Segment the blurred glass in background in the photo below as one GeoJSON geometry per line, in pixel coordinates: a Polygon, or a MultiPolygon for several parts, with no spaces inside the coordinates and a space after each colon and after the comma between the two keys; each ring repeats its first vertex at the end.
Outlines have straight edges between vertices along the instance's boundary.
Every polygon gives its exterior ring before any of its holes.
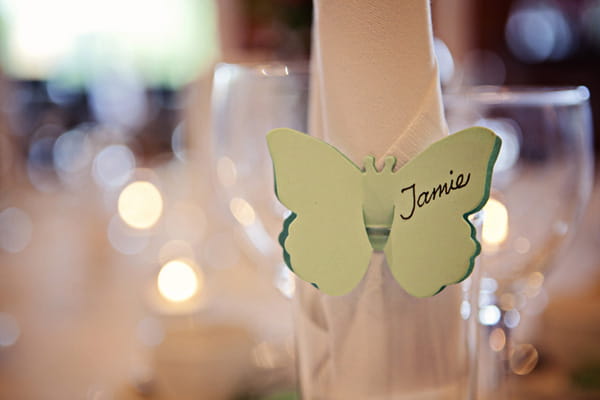
{"type": "MultiPolygon", "coordinates": [[[[28,175],[34,186],[47,191],[51,186],[43,182],[56,176],[63,177],[78,172],[92,155],[92,144],[126,143],[142,160],[170,150],[173,131],[179,122],[185,97],[179,93],[201,74],[208,71],[219,53],[216,8],[212,1],[177,0],[173,1],[71,1],[1,0],[0,5],[0,63],[4,77],[2,106],[6,129],[16,147],[16,153],[28,160],[28,175]]],[[[102,158],[122,164],[120,153],[104,152],[102,158]]]]}
{"type": "MultiPolygon", "coordinates": [[[[242,224],[246,230],[258,218],[251,203],[232,191],[251,182],[252,169],[244,182],[230,154],[213,154],[207,138],[231,139],[241,132],[224,133],[210,126],[213,67],[218,62],[306,61],[310,53],[312,0],[0,0],[0,398],[172,399],[226,399],[267,393],[293,384],[293,349],[288,304],[271,277],[260,273],[260,251],[248,251],[248,240],[236,234],[242,224]],[[215,193],[215,176],[230,195],[229,201],[215,193]]],[[[495,1],[458,0],[432,2],[436,48],[445,91],[473,85],[584,85],[588,87],[596,128],[600,122],[600,0],[527,0],[495,1]]],[[[564,396],[575,388],[579,394],[592,396],[600,390],[600,355],[596,342],[600,317],[597,249],[600,239],[597,223],[600,213],[597,192],[574,246],[556,267],[557,291],[570,298],[548,296],[549,307],[541,318],[544,335],[532,340],[527,354],[540,352],[538,367],[527,370],[526,395],[564,396]]],[[[508,231],[483,232],[490,241],[504,242],[508,231]]],[[[260,153],[249,140],[238,152],[244,157],[260,153]]],[[[240,102],[232,118],[253,111],[240,102]]],[[[240,122],[222,115],[221,126],[238,126],[240,122]]],[[[506,337],[491,334],[490,344],[499,347],[506,337]]],[[[492,322],[501,315],[484,314],[492,322]]],[[[500,218],[507,211],[497,207],[500,218]]]]}

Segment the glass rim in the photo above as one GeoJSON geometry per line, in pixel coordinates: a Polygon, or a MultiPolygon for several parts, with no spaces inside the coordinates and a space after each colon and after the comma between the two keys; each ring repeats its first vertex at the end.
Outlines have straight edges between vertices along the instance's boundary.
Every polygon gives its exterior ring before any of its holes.
{"type": "Polygon", "coordinates": [[[559,86],[555,87],[549,86],[473,86],[456,91],[443,93],[444,101],[471,103],[469,102],[475,102],[486,105],[498,105],[507,104],[528,106],[537,105],[564,106],[581,104],[587,102],[590,96],[589,88],[582,86],[559,86]]]}
{"type": "Polygon", "coordinates": [[[225,69],[235,70],[242,73],[249,74],[253,74],[258,76],[267,78],[272,77],[283,77],[288,76],[291,74],[308,74],[309,72],[308,63],[300,61],[287,62],[283,61],[266,61],[262,62],[242,62],[238,63],[230,62],[221,62],[216,64],[215,71],[225,69]]]}
{"type": "MultiPolygon", "coordinates": [[[[495,105],[508,104],[528,106],[538,105],[564,106],[581,104],[589,101],[590,93],[588,88],[582,85],[576,86],[504,86],[482,85],[466,87],[452,91],[443,92],[444,101],[469,103],[474,102],[487,105],[495,105]]],[[[220,62],[215,65],[215,71],[226,69],[233,70],[239,73],[255,75],[259,77],[269,78],[284,77],[297,74],[306,75],[310,74],[309,63],[305,61],[282,61],[273,60],[269,61],[233,62],[220,62]]]]}

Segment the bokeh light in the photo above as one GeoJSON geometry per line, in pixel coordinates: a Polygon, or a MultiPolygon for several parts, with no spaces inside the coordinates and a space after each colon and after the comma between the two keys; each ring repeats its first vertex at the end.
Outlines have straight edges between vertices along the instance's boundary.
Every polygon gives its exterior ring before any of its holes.
{"type": "Polygon", "coordinates": [[[0,248],[10,253],[17,253],[25,249],[32,239],[33,225],[29,215],[24,211],[15,207],[10,207],[0,211],[0,248]]]}
{"type": "Polygon", "coordinates": [[[514,349],[511,354],[509,362],[512,372],[518,375],[526,375],[533,371],[537,364],[539,356],[537,349],[533,345],[529,344],[521,344],[514,347],[514,349]]]}
{"type": "Polygon", "coordinates": [[[0,349],[3,347],[10,347],[16,343],[21,333],[17,320],[11,315],[5,312],[0,312],[0,349]]]}
{"type": "Polygon", "coordinates": [[[137,229],[147,229],[155,225],[161,216],[163,209],[163,202],[161,194],[153,183],[146,181],[135,181],[126,186],[121,193],[118,200],[118,209],[119,215],[126,224],[137,229]]]}
{"type": "Polygon", "coordinates": [[[500,306],[505,311],[513,309],[516,305],[516,296],[512,293],[506,292],[501,295],[499,300],[500,306]]]}
{"type": "MultiPolygon", "coordinates": [[[[54,171],[53,158],[54,138],[46,136],[42,134],[40,138],[33,141],[29,148],[26,167],[29,180],[34,187],[41,192],[48,193],[53,192],[57,189],[56,182],[56,176],[54,171]]],[[[48,126],[38,129],[34,135],[38,137],[38,133],[43,130],[48,130],[53,129],[48,126]]]]}
{"type": "Polygon", "coordinates": [[[487,326],[491,326],[495,325],[500,321],[501,317],[501,311],[497,306],[493,305],[488,305],[481,308],[479,312],[479,319],[480,323],[487,326]]]}
{"type": "Polygon", "coordinates": [[[480,284],[481,286],[480,291],[486,293],[494,293],[498,288],[498,282],[493,278],[487,277],[483,277],[480,284]]]}
{"type": "Polygon", "coordinates": [[[183,259],[176,259],[168,262],[162,267],[158,275],[157,282],[159,292],[163,298],[173,302],[180,302],[191,299],[202,289],[203,283],[203,278],[198,269],[195,269],[190,261],[183,259]]]}
{"type": "Polygon", "coordinates": [[[232,214],[239,223],[244,226],[248,226],[252,225],[255,221],[256,217],[254,209],[244,198],[234,197],[230,202],[230,210],[232,214]]]}
{"type": "Polygon", "coordinates": [[[529,287],[536,288],[541,288],[544,282],[545,278],[544,279],[544,274],[538,271],[535,271],[530,274],[527,280],[527,284],[529,287]]]}
{"type": "Polygon", "coordinates": [[[180,122],[173,131],[171,138],[171,147],[174,154],[178,160],[182,161],[186,161],[186,154],[187,148],[186,137],[185,126],[184,122],[180,122]]]}
{"type": "Polygon", "coordinates": [[[275,279],[275,285],[284,296],[291,299],[295,291],[295,277],[291,271],[285,264],[280,265],[278,272],[275,279]]]}
{"type": "Polygon", "coordinates": [[[484,219],[482,231],[482,236],[484,243],[493,247],[500,245],[506,240],[508,233],[509,227],[508,212],[504,204],[494,198],[490,198],[484,208],[484,219]]]}
{"type": "Polygon", "coordinates": [[[109,145],[97,154],[94,160],[93,169],[93,175],[96,182],[104,189],[115,189],[122,186],[130,179],[133,174],[135,166],[135,157],[129,148],[123,145],[109,145]]]}
{"type": "Polygon", "coordinates": [[[144,85],[139,76],[136,75],[134,71],[126,67],[122,66],[116,70],[105,71],[103,75],[95,77],[88,86],[88,92],[90,107],[96,117],[97,120],[104,124],[124,129],[126,131],[131,131],[138,128],[145,122],[148,112],[148,108],[144,85]]]}
{"type": "Polygon", "coordinates": [[[471,314],[471,305],[468,300],[463,300],[461,304],[460,311],[461,317],[465,320],[469,319],[469,318],[471,314]]]}
{"type": "Polygon", "coordinates": [[[519,325],[521,317],[519,311],[515,309],[510,309],[512,310],[507,311],[504,315],[503,321],[506,327],[513,329],[517,327],[519,325]]]}
{"type": "Polygon", "coordinates": [[[221,157],[217,162],[217,175],[220,183],[225,187],[229,187],[233,186],[236,182],[237,178],[237,169],[234,162],[228,157],[221,157]]]}
{"type": "Polygon", "coordinates": [[[491,349],[496,352],[499,352],[503,350],[506,344],[506,334],[502,328],[494,328],[490,334],[489,339],[489,344],[491,349]]]}
{"type": "Polygon", "coordinates": [[[54,165],[59,173],[77,173],[86,167],[90,161],[92,156],[92,145],[87,133],[81,130],[75,129],[64,133],[58,138],[54,144],[53,153],[54,157],[54,165]]]}
{"type": "Polygon", "coordinates": [[[549,2],[536,1],[517,5],[509,17],[505,29],[505,37],[509,48],[514,55],[523,62],[538,63],[549,60],[556,61],[564,59],[572,52],[575,44],[575,39],[572,27],[564,13],[558,8],[549,2]]]}
{"type": "Polygon", "coordinates": [[[521,147],[522,132],[519,126],[514,120],[506,118],[485,118],[477,121],[475,125],[489,128],[497,134],[502,139],[502,145],[496,161],[494,165],[494,177],[496,178],[499,173],[510,171],[514,168],[519,158],[521,147]]]}
{"type": "Polygon", "coordinates": [[[450,83],[453,77],[455,68],[454,61],[451,53],[449,49],[445,43],[438,38],[434,38],[434,49],[436,57],[438,62],[439,74],[442,85],[446,85],[450,83]]]}

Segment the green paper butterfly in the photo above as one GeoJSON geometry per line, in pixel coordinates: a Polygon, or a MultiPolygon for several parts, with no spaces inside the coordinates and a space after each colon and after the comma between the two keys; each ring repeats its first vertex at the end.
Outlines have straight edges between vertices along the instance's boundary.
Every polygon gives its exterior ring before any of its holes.
{"type": "Polygon", "coordinates": [[[286,219],[280,239],[287,265],[300,277],[330,295],[343,295],[354,289],[365,275],[373,250],[384,252],[393,276],[408,293],[418,297],[434,296],[447,285],[460,282],[470,274],[481,247],[475,238],[475,230],[466,217],[481,209],[488,199],[492,170],[502,142],[493,132],[485,128],[473,127],[439,140],[398,170],[394,170],[396,160],[393,156],[386,157],[383,169],[377,171],[374,156],[366,156],[362,170],[331,145],[300,132],[289,129],[277,129],[268,133],[267,140],[274,167],[276,196],[293,213],[286,219]]]}

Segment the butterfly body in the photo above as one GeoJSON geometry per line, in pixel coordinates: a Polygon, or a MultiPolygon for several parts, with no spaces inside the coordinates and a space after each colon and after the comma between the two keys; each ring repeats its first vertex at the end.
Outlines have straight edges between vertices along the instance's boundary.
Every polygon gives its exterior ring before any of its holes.
{"type": "Polygon", "coordinates": [[[382,251],[387,241],[394,217],[394,198],[397,194],[397,188],[394,184],[398,179],[393,170],[396,161],[394,157],[388,157],[385,161],[384,167],[378,172],[375,166],[375,159],[371,156],[365,157],[362,173],[362,206],[364,225],[372,247],[375,251],[382,251]]]}
{"type": "Polygon", "coordinates": [[[276,193],[280,201],[294,213],[286,222],[281,236],[286,262],[297,275],[329,294],[336,295],[344,294],[355,288],[365,273],[373,251],[384,251],[391,271],[398,283],[411,294],[421,297],[434,295],[447,285],[461,281],[472,271],[474,257],[479,253],[479,244],[475,239],[475,230],[466,217],[482,208],[489,195],[491,171],[500,147],[500,141],[494,133],[484,128],[471,128],[438,141],[405,165],[397,169],[395,157],[386,157],[383,168],[376,170],[374,157],[367,156],[361,169],[331,145],[289,128],[270,131],[267,138],[274,167],[276,193]]]}

